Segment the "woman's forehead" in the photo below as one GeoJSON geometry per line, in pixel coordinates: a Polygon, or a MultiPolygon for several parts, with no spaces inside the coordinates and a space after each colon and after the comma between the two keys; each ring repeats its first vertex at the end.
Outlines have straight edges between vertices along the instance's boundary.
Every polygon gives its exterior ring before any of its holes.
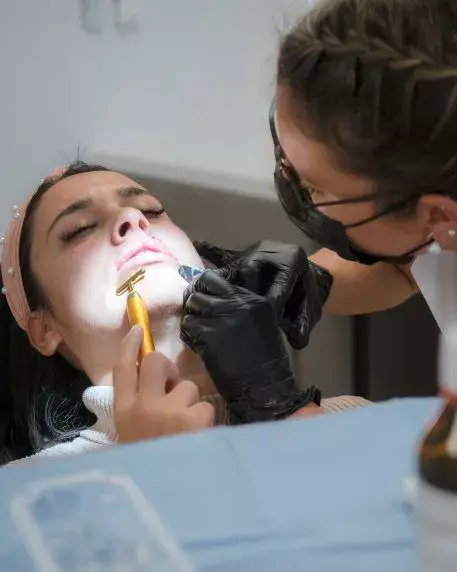
{"type": "Polygon", "coordinates": [[[124,186],[135,186],[142,189],[142,186],[123,174],[109,171],[96,171],[72,175],[59,181],[48,190],[43,197],[50,201],[65,201],[84,198],[88,196],[100,195],[100,194],[113,192],[118,188],[124,186]]]}
{"type": "Polygon", "coordinates": [[[48,190],[42,197],[37,208],[38,212],[38,216],[46,218],[53,215],[57,211],[62,209],[75,202],[87,200],[96,201],[108,201],[116,195],[120,189],[135,189],[147,191],[146,189],[128,177],[120,173],[108,171],[96,171],[73,175],[59,181],[48,190]]]}

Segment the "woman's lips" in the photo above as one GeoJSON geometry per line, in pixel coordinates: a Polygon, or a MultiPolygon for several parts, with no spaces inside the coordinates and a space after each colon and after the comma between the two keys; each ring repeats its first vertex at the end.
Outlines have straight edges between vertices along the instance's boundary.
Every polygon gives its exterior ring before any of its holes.
{"type": "Polygon", "coordinates": [[[155,240],[141,245],[133,249],[124,256],[122,257],[117,266],[118,271],[124,271],[143,265],[147,265],[159,262],[173,262],[178,265],[178,261],[174,255],[166,249],[164,247],[159,241],[155,240]]]}
{"type": "Polygon", "coordinates": [[[124,272],[135,269],[139,267],[163,262],[176,264],[175,259],[164,253],[149,251],[142,251],[128,259],[118,270],[124,272]]]}

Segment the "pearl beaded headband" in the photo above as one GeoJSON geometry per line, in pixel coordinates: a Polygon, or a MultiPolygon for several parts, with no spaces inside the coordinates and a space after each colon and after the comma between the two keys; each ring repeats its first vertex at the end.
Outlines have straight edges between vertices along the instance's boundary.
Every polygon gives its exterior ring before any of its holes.
{"type": "Polygon", "coordinates": [[[3,283],[2,292],[5,296],[10,309],[17,323],[23,330],[27,330],[27,323],[30,312],[28,301],[24,290],[20,266],[19,253],[21,233],[24,221],[25,215],[30,198],[19,207],[13,207],[13,219],[10,223],[5,237],[1,239],[3,246],[1,262],[1,272],[3,283]]]}

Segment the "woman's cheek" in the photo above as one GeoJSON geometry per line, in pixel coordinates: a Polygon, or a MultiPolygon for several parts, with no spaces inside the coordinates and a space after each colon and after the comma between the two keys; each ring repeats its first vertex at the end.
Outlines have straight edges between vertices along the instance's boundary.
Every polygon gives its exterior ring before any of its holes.
{"type": "Polygon", "coordinates": [[[195,249],[191,241],[185,232],[175,225],[170,225],[170,227],[159,229],[153,229],[152,235],[156,237],[162,241],[167,249],[169,249],[181,264],[187,264],[197,266],[203,266],[202,260],[195,249]]]}
{"type": "Polygon", "coordinates": [[[67,263],[60,279],[63,301],[69,314],[73,316],[75,321],[99,323],[103,324],[117,322],[121,315],[120,301],[115,295],[116,284],[112,284],[113,278],[108,271],[106,261],[100,260],[100,256],[94,256],[95,252],[85,251],[75,251],[73,256],[68,256],[67,263]],[[109,294],[112,289],[112,295],[109,294]]]}

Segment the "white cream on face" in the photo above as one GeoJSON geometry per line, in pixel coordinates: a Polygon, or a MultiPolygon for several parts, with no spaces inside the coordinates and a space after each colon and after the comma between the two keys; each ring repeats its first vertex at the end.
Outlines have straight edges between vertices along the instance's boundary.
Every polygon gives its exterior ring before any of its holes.
{"type": "MultiPolygon", "coordinates": [[[[108,362],[116,357],[120,341],[127,331],[126,298],[116,296],[116,290],[122,281],[138,267],[146,267],[146,277],[137,287],[149,310],[151,323],[180,314],[183,293],[188,283],[177,273],[181,264],[202,266],[202,262],[187,235],[164,214],[150,214],[160,210],[161,205],[153,195],[143,193],[120,196],[119,189],[142,188],[125,176],[110,172],[96,172],[75,175],[58,183],[43,196],[35,214],[31,258],[35,274],[52,305],[59,329],[66,343],[86,370],[90,368],[86,361],[108,362]],[[163,245],[162,252],[148,252],[140,254],[126,266],[120,263],[133,251],[145,244],[163,245]],[[47,234],[56,219],[69,206],[89,200],[91,205],[60,219],[47,234]],[[76,237],[67,238],[76,232],[76,237]]],[[[179,342],[179,324],[175,319],[173,334],[174,340],[179,342]]]]}

